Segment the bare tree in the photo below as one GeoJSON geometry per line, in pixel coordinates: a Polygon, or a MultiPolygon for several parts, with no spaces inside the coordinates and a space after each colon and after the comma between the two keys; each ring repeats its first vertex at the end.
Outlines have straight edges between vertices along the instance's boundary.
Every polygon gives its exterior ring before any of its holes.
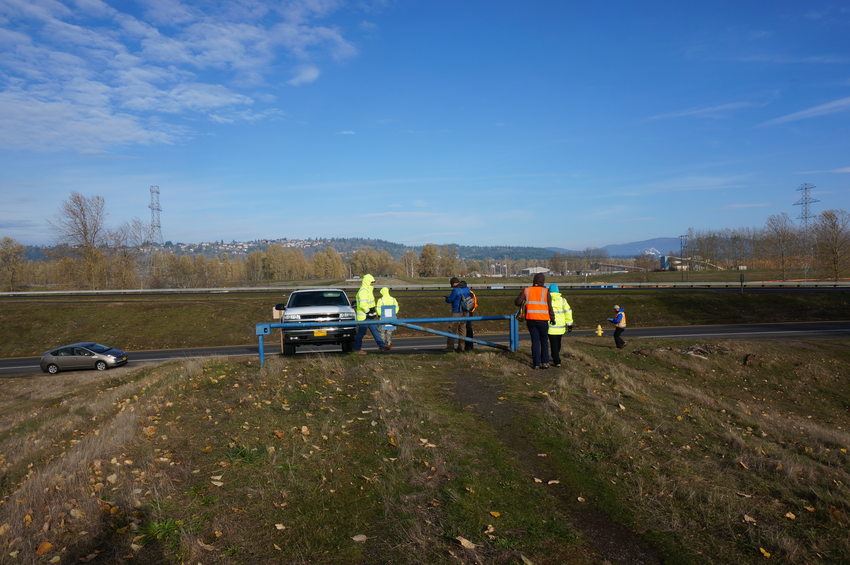
{"type": "Polygon", "coordinates": [[[84,248],[95,248],[104,245],[107,231],[105,224],[105,200],[99,196],[88,198],[76,192],[72,192],[68,200],[62,203],[55,222],[50,223],[59,236],[61,242],[74,247],[84,248]]]}
{"type": "Polygon", "coordinates": [[[432,277],[440,275],[440,260],[439,251],[436,245],[432,244],[426,244],[421,251],[419,265],[420,275],[426,277],[432,277]]]}
{"type": "Polygon", "coordinates": [[[780,270],[782,280],[787,280],[787,274],[792,259],[797,253],[799,249],[799,232],[788,214],[784,213],[768,217],[765,228],[765,246],[768,255],[780,270]]]}
{"type": "Polygon", "coordinates": [[[2,288],[10,291],[14,290],[19,283],[19,279],[24,263],[24,247],[15,240],[8,237],[3,237],[0,241],[0,282],[2,282],[2,288]]]}
{"type": "Polygon", "coordinates": [[[828,210],[821,213],[814,228],[815,254],[818,266],[825,276],[837,281],[850,271],[850,216],[845,210],[828,210]]]}
{"type": "Polygon", "coordinates": [[[79,262],[73,264],[72,275],[76,275],[81,284],[90,288],[98,288],[104,284],[104,278],[107,272],[105,256],[101,248],[107,243],[107,230],[105,224],[105,200],[99,196],[88,198],[75,191],[62,204],[54,222],[49,222],[57,234],[60,242],[68,246],[79,262]]]}

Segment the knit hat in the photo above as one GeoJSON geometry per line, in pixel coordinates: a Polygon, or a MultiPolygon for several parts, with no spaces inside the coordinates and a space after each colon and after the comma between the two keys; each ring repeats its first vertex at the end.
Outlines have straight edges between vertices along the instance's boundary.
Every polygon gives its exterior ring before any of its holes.
{"type": "Polygon", "coordinates": [[[552,293],[559,293],[560,291],[558,285],[553,283],[549,285],[549,292],[552,293]]]}
{"type": "Polygon", "coordinates": [[[618,305],[614,305],[613,308],[615,311],[619,311],[620,310],[620,306],[618,305]]]}

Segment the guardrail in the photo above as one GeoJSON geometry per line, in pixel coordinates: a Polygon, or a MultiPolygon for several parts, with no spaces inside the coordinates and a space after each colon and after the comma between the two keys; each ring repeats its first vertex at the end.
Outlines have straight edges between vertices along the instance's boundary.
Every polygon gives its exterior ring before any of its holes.
{"type": "Polygon", "coordinates": [[[403,319],[395,318],[360,321],[330,322],[310,322],[258,323],[255,327],[255,331],[258,338],[258,349],[260,366],[263,367],[265,362],[264,341],[265,336],[270,335],[272,329],[294,329],[362,326],[377,325],[393,325],[452,338],[514,352],[518,350],[519,342],[518,321],[514,315],[501,315],[499,316],[485,316],[403,319]],[[471,338],[422,326],[418,324],[431,323],[438,323],[486,321],[493,320],[509,320],[509,346],[492,342],[478,338],[471,338]]]}
{"type": "MultiPolygon", "coordinates": [[[[673,289],[778,288],[798,289],[803,288],[815,289],[822,288],[850,288],[850,280],[846,281],[749,281],[744,283],[731,281],[715,282],[650,282],[584,283],[556,282],[561,289],[579,290],[638,289],[673,289]]],[[[287,292],[308,288],[323,288],[327,285],[258,287],[162,289],[67,290],[57,291],[10,291],[0,292],[0,297],[27,297],[137,295],[202,294],[233,294],[287,292]]],[[[448,292],[448,286],[443,284],[425,285],[403,285],[385,285],[395,291],[435,291],[448,292]]],[[[473,285],[475,290],[519,290],[528,286],[527,280],[503,284],[490,283],[473,285]]],[[[356,291],[360,286],[334,285],[334,288],[356,291]]]]}

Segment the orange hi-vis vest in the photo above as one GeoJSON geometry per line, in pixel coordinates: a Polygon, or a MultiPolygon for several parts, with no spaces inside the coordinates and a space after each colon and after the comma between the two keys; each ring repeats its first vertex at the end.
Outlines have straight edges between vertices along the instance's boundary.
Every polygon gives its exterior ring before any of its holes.
{"type": "Polygon", "coordinates": [[[625,328],[627,326],[626,321],[626,314],[624,310],[620,310],[614,320],[615,327],[621,328],[625,328]]]}
{"type": "Polygon", "coordinates": [[[526,312],[525,319],[530,320],[550,320],[549,311],[547,298],[548,294],[548,288],[540,286],[533,286],[524,289],[526,304],[526,312]]]}

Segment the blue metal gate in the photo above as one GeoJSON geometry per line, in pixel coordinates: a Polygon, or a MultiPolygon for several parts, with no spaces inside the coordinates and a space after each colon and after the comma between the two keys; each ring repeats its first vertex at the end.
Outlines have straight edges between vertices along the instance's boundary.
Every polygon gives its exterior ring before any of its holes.
{"type": "Polygon", "coordinates": [[[337,322],[299,322],[277,323],[262,323],[256,324],[256,334],[258,338],[259,362],[262,367],[265,361],[264,342],[265,336],[270,335],[272,329],[321,328],[340,326],[383,325],[392,325],[452,338],[514,352],[518,350],[519,338],[517,319],[512,315],[430,318],[399,319],[394,317],[394,308],[384,310],[382,319],[351,322],[353,321],[337,322]],[[418,324],[461,322],[490,321],[495,320],[509,320],[509,346],[492,342],[478,338],[470,338],[435,329],[424,327],[418,324]]]}

